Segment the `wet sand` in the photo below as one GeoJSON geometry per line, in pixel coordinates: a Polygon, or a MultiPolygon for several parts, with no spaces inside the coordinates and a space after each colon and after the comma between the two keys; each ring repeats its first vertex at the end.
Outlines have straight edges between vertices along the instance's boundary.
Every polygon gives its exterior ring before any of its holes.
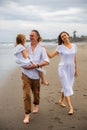
{"type": "MultiPolygon", "coordinates": [[[[61,107],[58,103],[58,102],[60,95],[61,86],[60,84],[58,75],[57,70],[60,57],[56,56],[56,57],[50,60],[50,65],[45,67],[46,71],[46,75],[45,76],[48,81],[51,84],[48,86],[41,85],[41,98],[39,108],[39,112],[36,114],[31,114],[31,119],[29,124],[23,124],[24,112],[23,102],[22,93],[22,88],[21,73],[21,69],[16,67],[13,69],[14,68],[9,69],[9,65],[5,66],[4,72],[5,70],[7,71],[6,76],[4,76],[2,71],[0,68],[0,77],[3,76],[0,80],[0,126],[0,130],[25,130],[23,129],[30,130],[57,130],[87,130],[87,67],[86,69],[87,63],[87,46],[85,43],[82,47],[82,45],[78,45],[77,61],[78,65],[79,76],[76,80],[75,78],[74,90],[74,94],[71,98],[72,103],[74,108],[74,113],[71,117],[67,114],[68,110],[68,108],[61,108],[61,107]]],[[[48,47],[46,48],[50,51],[55,50],[56,46],[52,47],[48,47]]]]}

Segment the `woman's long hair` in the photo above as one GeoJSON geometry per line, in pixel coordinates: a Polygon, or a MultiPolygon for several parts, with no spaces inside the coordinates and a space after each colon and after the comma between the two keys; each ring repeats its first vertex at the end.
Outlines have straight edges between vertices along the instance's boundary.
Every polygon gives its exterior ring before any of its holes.
{"type": "Polygon", "coordinates": [[[62,33],[65,33],[70,37],[68,33],[64,31],[60,33],[57,39],[58,45],[60,45],[64,43],[61,37],[62,33]]]}

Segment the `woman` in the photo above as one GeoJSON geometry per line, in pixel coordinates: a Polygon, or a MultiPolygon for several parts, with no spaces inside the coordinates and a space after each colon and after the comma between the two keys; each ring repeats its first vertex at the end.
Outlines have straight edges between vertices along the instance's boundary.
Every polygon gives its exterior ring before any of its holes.
{"type": "Polygon", "coordinates": [[[58,37],[58,41],[59,45],[56,50],[52,53],[49,53],[47,50],[47,53],[49,57],[50,58],[51,58],[59,54],[61,55],[61,61],[60,61],[58,70],[61,83],[62,84],[61,97],[59,101],[60,105],[63,107],[65,107],[64,101],[64,97],[65,97],[67,104],[69,108],[69,110],[68,114],[71,115],[73,114],[73,108],[70,100],[70,96],[73,94],[73,90],[74,76],[78,76],[77,68],[76,59],[76,46],[75,44],[71,44],[70,42],[70,38],[68,33],[66,32],[61,32],[59,36],[58,37]]]}

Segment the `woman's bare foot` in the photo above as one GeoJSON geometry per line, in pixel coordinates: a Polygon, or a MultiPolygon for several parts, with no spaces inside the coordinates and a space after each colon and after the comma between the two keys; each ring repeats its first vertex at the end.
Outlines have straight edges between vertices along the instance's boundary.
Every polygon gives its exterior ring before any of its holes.
{"type": "Polygon", "coordinates": [[[23,119],[24,124],[28,124],[30,119],[30,115],[29,114],[25,114],[25,116],[24,121],[23,119]]]}
{"type": "Polygon", "coordinates": [[[59,102],[60,106],[65,107],[66,107],[66,106],[63,101],[59,100],[59,102]]]}
{"type": "Polygon", "coordinates": [[[37,113],[38,111],[38,105],[34,105],[33,109],[33,113],[37,113]]]}
{"type": "Polygon", "coordinates": [[[71,107],[68,113],[69,115],[73,115],[74,112],[72,107],[71,107]]]}

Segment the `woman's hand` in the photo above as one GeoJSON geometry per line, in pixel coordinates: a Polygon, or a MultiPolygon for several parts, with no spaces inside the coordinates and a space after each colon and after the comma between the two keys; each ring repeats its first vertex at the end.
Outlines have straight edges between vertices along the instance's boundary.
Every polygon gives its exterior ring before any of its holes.
{"type": "Polygon", "coordinates": [[[78,77],[78,72],[77,68],[75,68],[75,72],[74,76],[77,77],[78,77]]]}

